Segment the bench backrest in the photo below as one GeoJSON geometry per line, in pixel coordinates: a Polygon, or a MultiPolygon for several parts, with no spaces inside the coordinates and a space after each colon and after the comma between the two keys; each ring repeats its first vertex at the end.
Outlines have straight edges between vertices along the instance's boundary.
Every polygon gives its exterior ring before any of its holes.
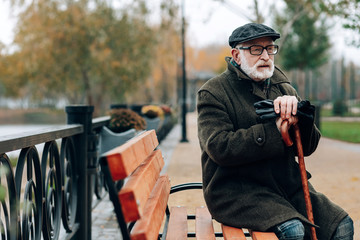
{"type": "Polygon", "coordinates": [[[104,154],[100,160],[101,166],[105,176],[105,180],[108,187],[109,196],[114,205],[115,210],[120,228],[124,239],[142,239],[157,239],[164,215],[170,191],[170,181],[167,175],[160,176],[160,172],[164,165],[164,162],[161,151],[155,149],[159,144],[154,130],[150,130],[142,133],[120,146],[104,154]],[[117,190],[114,182],[126,178],[125,184],[120,191],[117,190]],[[130,225],[128,228],[128,223],[135,223],[130,225]]]}
{"type": "Polygon", "coordinates": [[[202,207],[196,208],[196,216],[188,215],[185,207],[173,207],[169,213],[167,206],[170,190],[173,193],[186,190],[203,188],[201,183],[187,183],[171,187],[168,175],[159,175],[164,165],[164,161],[160,150],[156,149],[159,144],[154,130],[150,130],[136,136],[120,146],[102,155],[100,159],[101,166],[108,189],[110,199],[113,204],[120,229],[124,240],[150,240],[159,239],[159,235],[169,240],[176,239],[185,239],[196,236],[197,239],[215,239],[215,236],[222,237],[226,240],[231,239],[247,239],[246,236],[258,240],[268,240],[277,239],[275,233],[267,233],[248,230],[247,236],[243,230],[223,225],[222,226],[222,232],[218,233],[214,232],[212,217],[206,207],[202,207]],[[195,220],[196,233],[188,232],[187,220],[195,220]],[[116,182],[120,181],[126,179],[125,183],[119,191],[116,182]],[[164,221],[163,234],[159,234],[165,214],[168,218],[164,221]]]}

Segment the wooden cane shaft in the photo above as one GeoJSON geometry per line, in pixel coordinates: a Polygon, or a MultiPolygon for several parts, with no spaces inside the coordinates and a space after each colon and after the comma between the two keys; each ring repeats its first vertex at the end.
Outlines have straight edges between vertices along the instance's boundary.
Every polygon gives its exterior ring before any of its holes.
{"type": "MultiPolygon", "coordinates": [[[[309,220],[313,225],[314,223],[313,210],[312,208],[311,199],[309,191],[308,181],[307,176],[304,158],[300,132],[299,128],[297,124],[293,125],[293,126],[295,134],[295,141],[297,149],[298,157],[298,163],[299,163],[302,186],[303,189],[305,202],[307,215],[309,220]]],[[[311,227],[311,238],[312,240],[316,240],[317,239],[316,234],[315,227],[311,227]]]]}
{"type": "MultiPolygon", "coordinates": [[[[310,194],[309,191],[308,182],[305,164],[302,145],[300,132],[299,128],[297,124],[293,125],[293,126],[295,133],[295,141],[297,150],[300,173],[306,208],[308,219],[312,224],[314,224],[314,220],[312,207],[310,194]]],[[[283,120],[281,124],[280,130],[282,137],[284,141],[287,146],[292,146],[293,142],[290,137],[288,132],[289,128],[289,123],[287,120],[283,120]]],[[[315,227],[311,227],[311,240],[317,240],[315,227]]]]}

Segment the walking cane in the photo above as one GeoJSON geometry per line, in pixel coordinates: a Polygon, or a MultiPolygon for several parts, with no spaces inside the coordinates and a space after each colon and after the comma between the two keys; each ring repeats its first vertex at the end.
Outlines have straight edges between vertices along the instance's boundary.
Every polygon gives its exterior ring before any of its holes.
{"type": "MultiPolygon", "coordinates": [[[[308,220],[313,224],[314,224],[313,212],[312,207],[310,196],[306,171],[303,152],[303,149],[301,141],[301,137],[299,127],[296,123],[293,126],[295,133],[295,141],[297,149],[298,157],[298,161],[300,169],[300,172],[305,201],[307,216],[308,216],[308,220]]],[[[282,121],[280,129],[282,137],[284,141],[287,146],[292,146],[293,142],[290,137],[288,131],[289,127],[289,123],[287,120],[283,120],[285,121],[282,121]]],[[[311,226],[311,240],[317,240],[316,234],[315,227],[311,226]]]]}

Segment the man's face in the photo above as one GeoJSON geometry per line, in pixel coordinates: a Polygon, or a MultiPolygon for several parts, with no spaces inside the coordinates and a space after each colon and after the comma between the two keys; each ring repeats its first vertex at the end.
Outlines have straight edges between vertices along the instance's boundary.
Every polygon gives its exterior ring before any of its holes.
{"type": "MultiPolygon", "coordinates": [[[[274,71],[274,55],[269,55],[266,49],[264,49],[261,55],[254,55],[250,54],[250,50],[246,49],[242,50],[242,49],[233,48],[231,52],[234,60],[238,63],[243,71],[251,78],[255,81],[262,81],[272,76],[274,71]]],[[[241,44],[242,47],[249,47],[255,45],[259,45],[265,47],[269,45],[273,45],[274,43],[270,37],[265,37],[253,40],[241,44]]]]}

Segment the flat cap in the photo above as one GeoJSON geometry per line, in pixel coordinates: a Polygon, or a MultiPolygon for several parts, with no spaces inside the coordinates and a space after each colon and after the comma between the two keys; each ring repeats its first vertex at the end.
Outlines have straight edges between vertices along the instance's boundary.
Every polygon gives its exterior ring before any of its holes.
{"type": "Polygon", "coordinates": [[[280,38],[280,34],[271,28],[265,25],[256,23],[249,23],[235,29],[229,38],[229,44],[231,47],[235,47],[238,43],[241,43],[249,41],[255,39],[263,37],[271,37],[274,41],[279,38],[280,38]]]}

